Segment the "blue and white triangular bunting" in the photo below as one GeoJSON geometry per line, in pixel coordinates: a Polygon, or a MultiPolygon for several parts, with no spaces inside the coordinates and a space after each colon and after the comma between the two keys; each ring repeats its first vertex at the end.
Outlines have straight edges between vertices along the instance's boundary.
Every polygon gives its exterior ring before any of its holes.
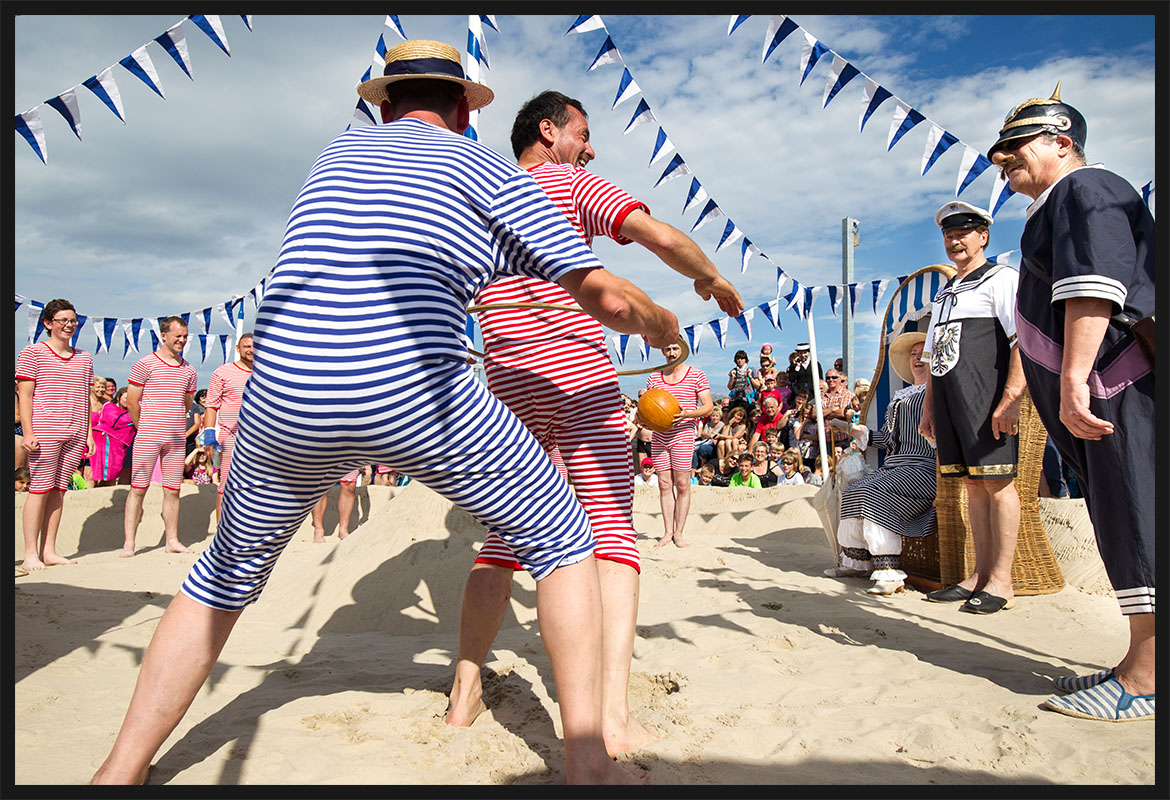
{"type": "Polygon", "coordinates": [[[656,120],[647,102],[642,98],[639,102],[631,119],[623,132],[623,135],[627,134],[642,125],[656,120]]]}
{"type": "Polygon", "coordinates": [[[77,138],[81,141],[80,124],[80,113],[75,90],[70,90],[45,102],[56,110],[57,110],[70,126],[77,138]]]}
{"type": "Polygon", "coordinates": [[[580,15],[570,26],[564,35],[579,34],[600,29],[605,30],[606,28],[603,21],[599,15],[580,15]]]}
{"type": "Polygon", "coordinates": [[[587,71],[591,71],[600,66],[616,63],[623,63],[618,51],[611,38],[607,35],[606,39],[599,51],[592,64],[588,67],[587,71]]]}
{"type": "Polygon", "coordinates": [[[628,68],[624,68],[615,99],[611,108],[615,108],[619,105],[636,96],[641,91],[639,86],[634,80],[628,68]]]}
{"type": "Polygon", "coordinates": [[[164,100],[165,95],[161,87],[158,76],[152,61],[147,53],[145,44],[134,51],[128,56],[118,62],[132,74],[137,77],[164,100]]]}
{"type": "Polygon", "coordinates": [[[230,56],[230,51],[223,27],[218,15],[190,15],[189,19],[207,35],[226,55],[230,56]]]}
{"type": "Polygon", "coordinates": [[[154,39],[185,73],[193,81],[192,66],[185,36],[180,22],[154,39]]]}

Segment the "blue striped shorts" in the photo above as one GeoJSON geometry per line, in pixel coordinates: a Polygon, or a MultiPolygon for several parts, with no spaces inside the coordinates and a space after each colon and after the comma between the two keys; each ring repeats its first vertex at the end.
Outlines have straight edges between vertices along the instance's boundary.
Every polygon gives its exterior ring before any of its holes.
{"type": "Polygon", "coordinates": [[[294,371],[263,370],[259,359],[242,403],[232,463],[224,494],[221,521],[212,541],[193,566],[180,590],[190,598],[211,608],[236,611],[257,600],[279,556],[318,499],[345,473],[364,464],[379,463],[418,480],[500,533],[522,565],[539,581],[557,568],[582,561],[593,553],[594,542],[588,517],[537,441],[511,412],[478,381],[466,365],[452,362],[400,366],[393,376],[380,375],[379,395],[393,400],[374,404],[351,384],[347,390],[321,389],[321,383],[299,383],[294,371]],[[316,391],[317,398],[300,407],[296,401],[316,391]]]}

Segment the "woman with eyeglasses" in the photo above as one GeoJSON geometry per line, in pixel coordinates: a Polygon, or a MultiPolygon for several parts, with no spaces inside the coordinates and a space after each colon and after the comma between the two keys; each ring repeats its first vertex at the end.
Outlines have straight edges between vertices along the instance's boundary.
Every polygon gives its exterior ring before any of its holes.
{"type": "Polygon", "coordinates": [[[22,516],[25,545],[23,568],[30,571],[41,570],[47,566],[74,563],[56,553],[56,537],[65,492],[84,455],[92,454],[94,449],[90,410],[90,388],[93,381],[93,363],[91,354],[73,348],[71,342],[78,325],[78,318],[73,305],[65,299],[53,299],[45,305],[41,319],[49,335],[48,341],[27,345],[17,358],[16,377],[20,399],[21,421],[31,480],[22,516]]]}

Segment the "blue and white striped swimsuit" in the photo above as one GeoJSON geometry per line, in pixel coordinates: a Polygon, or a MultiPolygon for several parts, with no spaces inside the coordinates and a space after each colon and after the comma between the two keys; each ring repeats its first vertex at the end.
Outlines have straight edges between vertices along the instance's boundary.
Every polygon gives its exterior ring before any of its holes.
{"type": "Polygon", "coordinates": [[[256,315],[254,371],[243,396],[233,457],[217,533],[186,578],[181,590],[195,601],[217,609],[239,610],[257,599],[278,557],[317,499],[343,474],[363,464],[378,463],[418,479],[499,532],[536,579],[591,555],[594,543],[587,516],[537,442],[509,410],[476,380],[466,362],[465,310],[481,287],[503,275],[526,275],[553,282],[573,269],[602,267],[570,224],[527,173],[479,143],[419,120],[404,119],[386,125],[351,129],[338,137],[320,154],[293,206],[279,258],[256,315]]]}

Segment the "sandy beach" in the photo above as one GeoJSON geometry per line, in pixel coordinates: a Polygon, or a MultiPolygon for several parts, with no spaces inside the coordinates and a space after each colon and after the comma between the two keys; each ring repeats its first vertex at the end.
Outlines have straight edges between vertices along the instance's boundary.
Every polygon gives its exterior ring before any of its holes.
{"type": "MultiPolygon", "coordinates": [[[[643,557],[642,594],[631,681],[632,713],[662,732],[661,740],[621,759],[642,766],[650,784],[1153,784],[1154,722],[1110,724],[1064,717],[1039,706],[1052,692],[1050,678],[1112,666],[1126,650],[1126,628],[1103,574],[1082,501],[1041,500],[1041,512],[1068,585],[1058,594],[1020,598],[1015,609],[986,617],[966,614],[911,591],[885,598],[865,595],[866,581],[823,578],[832,557],[813,505],[814,486],[758,490],[695,488],[685,549],[654,547],[661,526],[656,489],[637,488],[634,515],[643,557]]],[[[313,544],[308,521],[283,555],[261,600],[244,613],[209,681],[155,759],[151,784],[542,784],[563,782],[563,750],[548,661],[536,631],[534,582],[525,574],[516,579],[511,608],[485,669],[486,714],[467,730],[442,722],[452,671],[462,587],[484,530],[469,517],[421,485],[358,488],[358,522],[345,542],[336,538],[336,501],[329,508],[326,544],[313,544]]],[[[163,552],[159,487],[148,492],[136,558],[119,559],[124,486],[68,493],[59,534],[59,551],[80,561],[15,579],[15,783],[84,784],[106,756],[126,709],[145,646],[195,557],[163,552]]],[[[180,540],[197,551],[206,546],[214,513],[214,487],[183,486],[180,540]]],[[[15,560],[22,560],[21,494],[15,504],[15,560]]]]}

